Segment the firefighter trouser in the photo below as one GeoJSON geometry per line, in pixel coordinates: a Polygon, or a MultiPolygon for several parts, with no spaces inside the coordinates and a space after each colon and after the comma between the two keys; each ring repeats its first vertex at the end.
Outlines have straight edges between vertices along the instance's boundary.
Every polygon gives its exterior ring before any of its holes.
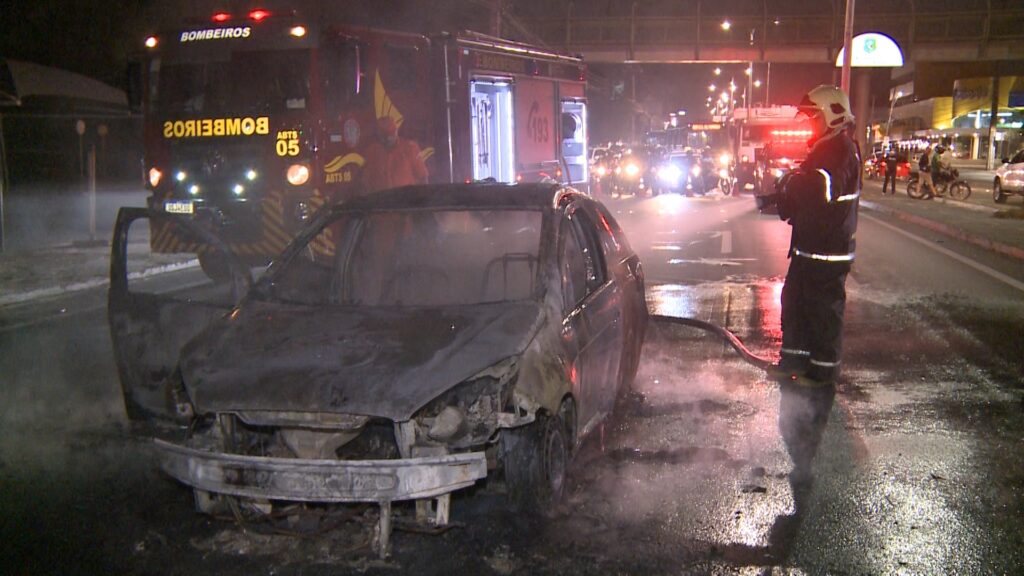
{"type": "Polygon", "coordinates": [[[808,377],[822,381],[833,380],[838,376],[842,344],[842,330],[846,297],[845,283],[850,267],[850,262],[821,262],[794,255],[791,260],[789,269],[782,292],[781,321],[783,334],[781,354],[781,365],[787,369],[805,371],[808,377]]]}

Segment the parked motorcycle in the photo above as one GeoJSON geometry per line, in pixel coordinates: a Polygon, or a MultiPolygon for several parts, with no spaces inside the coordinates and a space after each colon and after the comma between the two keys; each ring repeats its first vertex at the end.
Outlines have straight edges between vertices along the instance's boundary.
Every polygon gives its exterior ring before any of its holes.
{"type": "MultiPolygon", "coordinates": [[[[948,171],[942,171],[932,178],[936,196],[942,197],[948,192],[950,197],[957,200],[966,200],[970,196],[972,191],[968,182],[959,176],[959,171],[955,168],[948,171]]],[[[916,199],[932,198],[932,196],[920,183],[920,173],[915,171],[911,173],[907,186],[907,193],[909,197],[916,199]]]]}

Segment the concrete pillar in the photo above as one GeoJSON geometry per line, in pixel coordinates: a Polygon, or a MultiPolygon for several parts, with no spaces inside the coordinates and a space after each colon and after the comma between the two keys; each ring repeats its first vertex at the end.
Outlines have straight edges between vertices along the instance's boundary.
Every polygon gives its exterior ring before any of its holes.
{"type": "Polygon", "coordinates": [[[970,157],[972,160],[976,160],[979,158],[980,148],[980,137],[978,133],[973,133],[971,140],[971,150],[970,157]]]}
{"type": "Polygon", "coordinates": [[[990,115],[990,124],[988,132],[988,153],[986,163],[986,170],[993,170],[997,167],[996,160],[996,137],[998,118],[998,111],[1000,84],[1000,79],[997,66],[997,72],[992,79],[990,115]]]}
{"type": "Polygon", "coordinates": [[[856,139],[863,154],[867,155],[867,128],[869,124],[870,108],[870,70],[860,69],[853,76],[853,90],[851,96],[851,106],[853,107],[856,120],[856,139]]]}

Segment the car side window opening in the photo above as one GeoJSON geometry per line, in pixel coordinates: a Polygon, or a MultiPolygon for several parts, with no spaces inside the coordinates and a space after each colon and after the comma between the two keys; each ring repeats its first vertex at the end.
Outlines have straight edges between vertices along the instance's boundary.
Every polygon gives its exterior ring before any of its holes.
{"type": "Polygon", "coordinates": [[[561,232],[562,248],[559,257],[559,263],[566,311],[572,309],[584,299],[588,292],[587,288],[588,280],[588,257],[585,253],[580,242],[578,232],[575,225],[569,221],[564,221],[561,232]]]}
{"type": "Polygon", "coordinates": [[[582,250],[586,267],[586,280],[587,292],[592,292],[605,283],[606,277],[605,262],[600,246],[600,240],[592,218],[581,207],[570,213],[570,219],[576,232],[577,238],[582,250]]]}

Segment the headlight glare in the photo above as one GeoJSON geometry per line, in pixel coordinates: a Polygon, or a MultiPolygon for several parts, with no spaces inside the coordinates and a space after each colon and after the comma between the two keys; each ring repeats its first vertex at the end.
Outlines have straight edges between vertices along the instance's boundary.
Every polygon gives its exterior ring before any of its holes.
{"type": "Polygon", "coordinates": [[[310,176],[308,167],[303,164],[293,164],[287,169],[286,176],[289,183],[294,186],[300,186],[304,184],[308,181],[310,176]]]}

